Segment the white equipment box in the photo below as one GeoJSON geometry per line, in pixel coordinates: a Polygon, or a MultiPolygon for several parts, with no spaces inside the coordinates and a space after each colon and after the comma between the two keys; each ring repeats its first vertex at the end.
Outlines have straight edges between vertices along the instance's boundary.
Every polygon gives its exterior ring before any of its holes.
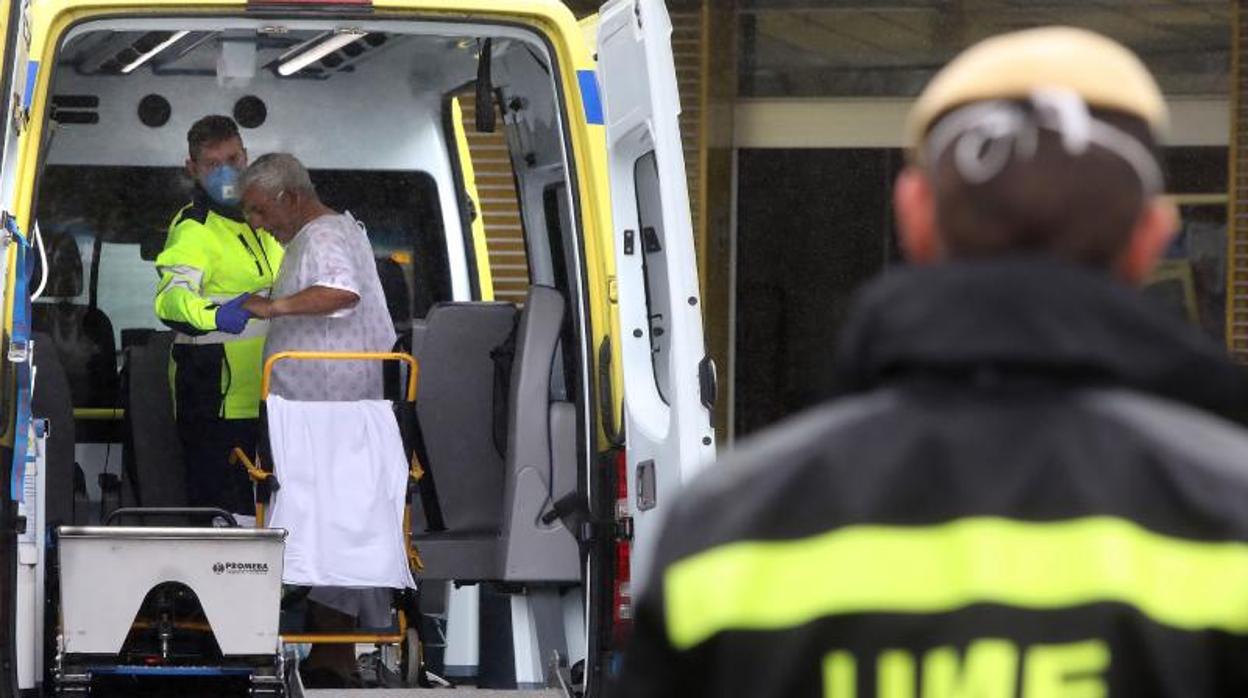
{"type": "Polygon", "coordinates": [[[95,526],[59,528],[60,578],[64,652],[68,654],[118,654],[147,593],[160,583],[182,582],[196,594],[224,656],[277,655],[281,647],[278,632],[285,531],[280,529],[140,527],[95,526]]]}

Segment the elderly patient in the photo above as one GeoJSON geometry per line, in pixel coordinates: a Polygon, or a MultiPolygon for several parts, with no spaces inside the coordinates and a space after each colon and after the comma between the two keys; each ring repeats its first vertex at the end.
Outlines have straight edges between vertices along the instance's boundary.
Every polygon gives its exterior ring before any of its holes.
{"type": "MultiPolygon", "coordinates": [[[[286,249],[271,300],[253,295],[243,306],[256,317],[271,319],[264,357],[288,350],[385,352],[393,347],[396,337],[377,272],[373,252],[362,225],[347,212],[339,214],[320,202],[305,167],[290,154],[276,153],[260,157],[246,172],[241,181],[244,211],[251,225],[269,230],[286,249]]],[[[381,362],[280,362],[273,370],[271,392],[291,400],[340,400],[381,399],[383,391],[381,362]]]]}
{"type": "MultiPolygon", "coordinates": [[[[292,154],[276,153],[260,157],[246,170],[240,182],[244,213],[252,227],[267,229],[285,248],[285,256],[277,277],[272,298],[250,296],[243,307],[253,315],[271,320],[264,354],[266,358],[282,351],[329,351],[384,352],[392,349],[396,337],[365,230],[348,212],[338,213],[321,203],[304,166],[292,154]]],[[[381,362],[327,361],[286,361],[274,366],[270,392],[287,399],[308,401],[382,399],[383,377],[381,362]]],[[[341,629],[343,625],[377,627],[389,625],[390,591],[386,589],[350,589],[318,586],[308,594],[310,629],[341,629]]],[[[355,665],[352,646],[317,645],[305,664],[308,683],[339,686],[355,665]]]]}

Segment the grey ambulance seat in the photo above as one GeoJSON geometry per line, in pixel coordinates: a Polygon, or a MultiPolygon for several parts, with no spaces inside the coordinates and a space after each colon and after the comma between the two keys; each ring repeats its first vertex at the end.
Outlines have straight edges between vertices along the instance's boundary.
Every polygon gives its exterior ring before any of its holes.
{"type": "MultiPolygon", "coordinates": [[[[397,336],[395,350],[411,352],[411,336],[413,328],[413,319],[408,282],[401,265],[390,257],[376,257],[375,262],[385,301],[397,336]]],[[[384,366],[384,384],[386,388],[385,398],[395,400],[400,398],[404,383],[401,379],[399,365],[394,362],[386,362],[384,366]]]]}
{"type": "MultiPolygon", "coordinates": [[[[578,548],[571,534],[558,522],[546,527],[537,522],[554,501],[577,487],[575,411],[569,403],[550,401],[552,366],[566,308],[561,294],[551,287],[533,286],[519,315],[506,411],[509,432],[503,458],[493,442],[495,365],[490,353],[505,342],[515,323],[515,308],[506,304],[470,303],[436,305],[416,334],[421,373],[417,407],[446,530],[417,532],[414,539],[425,563],[424,578],[486,581],[549,582],[580,580],[578,548]],[[559,432],[552,440],[552,427],[559,432]]],[[[418,527],[426,519],[417,514],[418,527]]]]}
{"type": "Polygon", "coordinates": [[[158,331],[146,336],[145,340],[126,347],[124,354],[125,394],[125,445],[122,480],[122,506],[179,507],[187,505],[185,487],[185,467],[173,412],[173,398],[169,382],[169,359],[173,338],[172,331],[158,331]]]}
{"type": "Polygon", "coordinates": [[[562,294],[552,287],[531,286],[518,325],[515,359],[511,374],[504,504],[507,515],[503,529],[502,580],[512,582],[572,582],[580,580],[579,548],[573,536],[559,520],[545,526],[539,522],[555,501],[577,489],[577,475],[575,409],[571,403],[551,400],[551,382],[555,357],[564,323],[566,304],[562,294]]]}
{"type": "Polygon", "coordinates": [[[432,579],[498,579],[496,550],[503,519],[504,463],[492,440],[493,419],[494,363],[490,353],[505,341],[516,322],[516,307],[505,303],[445,303],[435,305],[415,330],[414,353],[420,363],[417,410],[430,470],[433,474],[445,531],[429,531],[419,496],[414,501],[414,537],[425,563],[424,577],[432,579]]]}
{"type": "MultiPolygon", "coordinates": [[[[74,405],[81,407],[111,407],[117,404],[118,382],[116,367],[116,347],[112,323],[104,312],[92,305],[76,303],[75,299],[83,293],[83,264],[76,241],[69,235],[44,234],[48,257],[48,280],[42,300],[32,305],[32,325],[35,331],[46,333],[51,344],[56,346],[68,379],[74,405]]],[[[37,274],[31,288],[40,281],[37,274]]]]}
{"type": "Polygon", "coordinates": [[[399,263],[388,257],[376,257],[375,261],[387,308],[397,331],[401,333],[409,329],[412,322],[412,307],[408,283],[402,267],[399,263]]]}
{"type": "Polygon", "coordinates": [[[87,509],[84,491],[81,498],[75,495],[75,427],[69,381],[54,342],[46,334],[34,333],[32,337],[34,348],[34,364],[37,376],[32,401],[33,417],[47,420],[49,429],[46,447],[46,525],[54,527],[87,522],[87,509]]]}

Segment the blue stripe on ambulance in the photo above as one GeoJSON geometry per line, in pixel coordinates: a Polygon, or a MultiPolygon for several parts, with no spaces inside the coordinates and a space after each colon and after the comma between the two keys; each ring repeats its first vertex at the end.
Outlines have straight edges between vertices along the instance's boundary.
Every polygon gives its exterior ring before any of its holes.
{"type": "Polygon", "coordinates": [[[600,91],[596,76],[596,70],[580,70],[577,74],[585,112],[586,122],[591,125],[603,125],[605,122],[600,91]]]}

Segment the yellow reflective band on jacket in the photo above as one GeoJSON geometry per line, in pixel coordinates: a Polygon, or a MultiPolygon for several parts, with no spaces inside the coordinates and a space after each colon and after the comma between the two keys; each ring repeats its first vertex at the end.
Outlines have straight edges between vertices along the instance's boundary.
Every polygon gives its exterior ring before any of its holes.
{"type": "Polygon", "coordinates": [[[1248,634],[1248,543],[1199,542],[1157,534],[1128,521],[1110,517],[1091,517],[1059,522],[1035,523],[987,517],[963,519],[935,526],[853,526],[793,541],[728,543],[676,562],[665,572],[662,583],[669,638],[676,649],[689,649],[726,630],[787,630],[827,616],[855,613],[943,613],[982,602],[1030,610],[1053,610],[1100,602],[1117,602],[1131,606],[1155,622],[1186,631],[1215,630],[1248,634]]]}
{"type": "Polygon", "coordinates": [[[201,293],[203,272],[198,268],[180,264],[161,266],[156,267],[161,276],[155,299],[155,311],[158,317],[168,322],[179,323],[201,331],[210,331],[216,328],[215,312],[216,304],[211,300],[203,297],[201,293]]]}

